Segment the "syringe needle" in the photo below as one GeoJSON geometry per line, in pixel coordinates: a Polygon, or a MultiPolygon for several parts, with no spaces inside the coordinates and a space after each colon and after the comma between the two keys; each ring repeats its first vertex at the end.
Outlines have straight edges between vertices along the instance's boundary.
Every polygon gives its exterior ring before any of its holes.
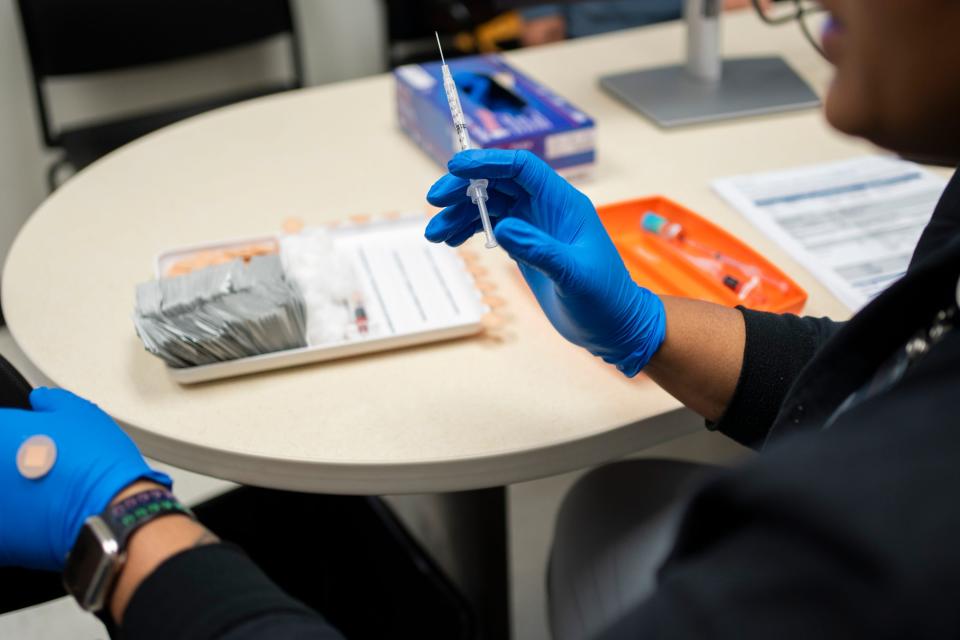
{"type": "MultiPolygon", "coordinates": [[[[472,147],[463,114],[456,86],[449,68],[446,64],[438,32],[434,31],[441,56],[443,83],[455,129],[460,150],[466,150],[472,147]]],[[[467,194],[478,208],[481,221],[486,240],[485,244],[486,248],[494,248],[498,246],[486,205],[488,198],[487,188],[489,182],[484,179],[471,179],[467,190],[467,194]]]]}
{"type": "Polygon", "coordinates": [[[436,31],[435,30],[435,34],[438,45],[438,47],[441,57],[441,61],[444,66],[446,64],[442,50],[442,46],[440,41],[438,32],[436,31]]]}

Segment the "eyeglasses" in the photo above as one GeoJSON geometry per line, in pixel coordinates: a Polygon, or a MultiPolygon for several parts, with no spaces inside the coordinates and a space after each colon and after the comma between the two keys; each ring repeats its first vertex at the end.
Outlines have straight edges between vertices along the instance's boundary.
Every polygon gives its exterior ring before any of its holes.
{"type": "Polygon", "coordinates": [[[752,0],[753,5],[760,18],[769,25],[778,26],[794,21],[798,22],[804,35],[808,41],[822,56],[826,57],[817,34],[825,16],[825,10],[818,0],[782,0],[778,1],[764,0],[752,0]]]}

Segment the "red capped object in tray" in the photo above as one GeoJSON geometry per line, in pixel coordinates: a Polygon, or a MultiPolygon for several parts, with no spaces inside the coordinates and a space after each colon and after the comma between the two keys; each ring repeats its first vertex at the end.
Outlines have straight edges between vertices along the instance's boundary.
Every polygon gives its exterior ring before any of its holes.
{"type": "Polygon", "coordinates": [[[599,215],[636,282],[656,293],[701,299],[729,306],[743,305],[753,309],[782,313],[801,311],[808,297],[806,291],[765,258],[735,237],[697,214],[665,197],[656,196],[598,207],[599,215]]]}

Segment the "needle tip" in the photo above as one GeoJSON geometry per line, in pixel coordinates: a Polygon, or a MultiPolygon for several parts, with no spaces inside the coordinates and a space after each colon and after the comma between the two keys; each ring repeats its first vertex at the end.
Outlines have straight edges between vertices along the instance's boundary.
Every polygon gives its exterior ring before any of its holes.
{"type": "Polygon", "coordinates": [[[442,46],[440,41],[438,32],[436,31],[435,30],[435,34],[438,45],[438,48],[440,52],[442,64],[446,65],[445,64],[445,61],[442,49],[442,46]]]}

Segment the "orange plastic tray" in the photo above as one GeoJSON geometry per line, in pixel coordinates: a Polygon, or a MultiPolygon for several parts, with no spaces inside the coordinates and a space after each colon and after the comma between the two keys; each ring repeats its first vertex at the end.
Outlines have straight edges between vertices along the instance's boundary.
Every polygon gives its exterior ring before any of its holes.
{"type": "Polygon", "coordinates": [[[732,235],[686,208],[661,195],[602,206],[597,210],[636,283],[657,293],[701,299],[729,306],[743,305],[755,309],[780,313],[801,311],[808,297],[806,291],[761,255],[732,235]],[[682,225],[684,241],[694,242],[698,248],[708,247],[722,256],[711,271],[682,257],[683,245],[646,230],[640,224],[646,212],[652,212],[682,225]],[[737,266],[748,265],[758,282],[745,298],[723,283],[723,271],[728,271],[742,282],[744,271],[737,266]]]}

